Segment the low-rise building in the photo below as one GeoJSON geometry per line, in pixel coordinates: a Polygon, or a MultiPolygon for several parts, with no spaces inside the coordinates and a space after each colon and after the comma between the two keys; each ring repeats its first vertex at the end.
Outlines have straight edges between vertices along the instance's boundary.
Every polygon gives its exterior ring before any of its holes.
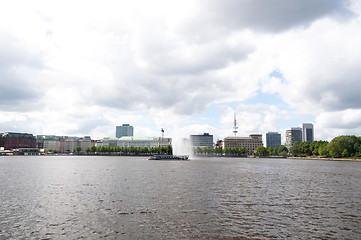
{"type": "Polygon", "coordinates": [[[62,152],[62,149],[60,147],[60,140],[44,140],[44,143],[43,148],[46,150],[52,150],[56,152],[62,152]]]}
{"type": "Polygon", "coordinates": [[[161,138],[160,136],[159,141],[159,146],[166,146],[170,145],[171,147],[172,143],[172,138],[161,138]]]}
{"type": "Polygon", "coordinates": [[[100,146],[105,146],[116,147],[114,146],[123,147],[145,147],[150,148],[155,147],[172,145],[172,140],[171,138],[149,137],[140,137],[128,136],[124,136],[120,138],[105,138],[101,140],[96,142],[95,146],[99,147],[100,146]]]}
{"type": "Polygon", "coordinates": [[[63,141],[62,137],[60,137],[52,135],[37,135],[37,147],[40,149],[47,150],[51,150],[57,152],[63,152],[64,150],[63,146],[61,142],[63,141]]]}
{"type": "Polygon", "coordinates": [[[64,152],[69,153],[69,152],[73,152],[74,148],[79,146],[81,147],[81,151],[79,152],[83,153],[85,152],[87,148],[91,148],[91,147],[96,145],[95,142],[96,141],[91,140],[91,138],[90,136],[86,136],[82,138],[76,137],[67,137],[67,138],[64,142],[64,152]]]}
{"type": "Polygon", "coordinates": [[[160,146],[160,138],[156,137],[137,137],[126,136],[119,138],[117,141],[117,146],[122,147],[145,147],[149,148],[156,147],[160,146]]]}

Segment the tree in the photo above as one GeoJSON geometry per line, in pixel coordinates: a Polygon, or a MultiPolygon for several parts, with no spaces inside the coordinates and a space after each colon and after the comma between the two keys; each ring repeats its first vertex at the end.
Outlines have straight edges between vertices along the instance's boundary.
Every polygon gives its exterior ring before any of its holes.
{"type": "Polygon", "coordinates": [[[256,155],[261,156],[266,156],[268,155],[268,151],[266,147],[262,146],[258,146],[260,147],[257,147],[255,151],[256,155]]]}
{"type": "Polygon", "coordinates": [[[79,146],[77,146],[73,148],[73,152],[77,152],[78,153],[82,151],[82,148],[79,146]]]}
{"type": "Polygon", "coordinates": [[[310,145],[312,144],[308,141],[304,141],[306,142],[302,142],[299,144],[299,148],[300,154],[302,154],[304,156],[310,156],[312,155],[312,151],[310,145]]]}
{"type": "Polygon", "coordinates": [[[328,157],[329,156],[329,152],[327,146],[327,144],[323,144],[325,145],[320,145],[318,149],[318,152],[320,156],[324,156],[328,157]]]}
{"type": "Polygon", "coordinates": [[[222,147],[217,147],[215,148],[215,152],[217,155],[221,155],[223,152],[223,151],[222,147]]]}
{"type": "Polygon", "coordinates": [[[166,148],[166,152],[168,155],[172,155],[173,154],[173,150],[171,145],[168,145],[166,148]]]}
{"type": "Polygon", "coordinates": [[[97,148],[95,146],[91,146],[90,148],[90,152],[96,152],[97,148]]]}
{"type": "Polygon", "coordinates": [[[288,148],[284,145],[280,145],[276,148],[278,149],[278,153],[282,155],[282,153],[285,153],[286,156],[288,152],[288,148]]]}
{"type": "Polygon", "coordinates": [[[348,149],[344,149],[342,153],[342,157],[349,157],[350,156],[347,150],[348,149]]]}
{"type": "Polygon", "coordinates": [[[350,156],[354,156],[356,152],[355,147],[354,149],[355,144],[359,142],[359,138],[355,136],[339,136],[332,139],[332,141],[327,145],[327,149],[329,152],[330,156],[338,158],[343,156],[343,155],[347,154],[348,158],[350,156]]]}
{"type": "Polygon", "coordinates": [[[299,156],[300,152],[301,152],[300,149],[301,151],[300,147],[300,143],[299,142],[295,142],[291,147],[290,149],[290,153],[291,153],[295,156],[299,156]]]}

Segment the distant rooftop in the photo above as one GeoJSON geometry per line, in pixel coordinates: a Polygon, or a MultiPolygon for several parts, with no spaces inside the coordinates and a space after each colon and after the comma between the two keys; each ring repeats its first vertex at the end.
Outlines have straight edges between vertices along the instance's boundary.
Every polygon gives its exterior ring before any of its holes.
{"type": "Polygon", "coordinates": [[[150,141],[157,140],[160,138],[156,137],[140,137],[128,136],[124,136],[122,137],[117,139],[117,140],[130,141],[150,141]]]}
{"type": "Polygon", "coordinates": [[[23,133],[7,132],[4,133],[0,136],[4,137],[8,137],[23,138],[36,138],[32,135],[34,134],[23,133]]]}

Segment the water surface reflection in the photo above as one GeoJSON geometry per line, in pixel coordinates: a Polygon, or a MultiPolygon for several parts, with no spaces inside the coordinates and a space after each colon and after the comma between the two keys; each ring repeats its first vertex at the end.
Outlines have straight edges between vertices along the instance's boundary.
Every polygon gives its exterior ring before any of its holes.
{"type": "Polygon", "coordinates": [[[73,156],[37,157],[0,157],[1,194],[0,217],[0,239],[74,239],[78,238],[95,239],[101,238],[114,239],[228,239],[247,238],[264,239],[279,238],[360,239],[361,209],[361,162],[345,162],[275,159],[244,159],[224,158],[196,159],[188,162],[150,161],[140,157],[79,157],[73,156]]]}

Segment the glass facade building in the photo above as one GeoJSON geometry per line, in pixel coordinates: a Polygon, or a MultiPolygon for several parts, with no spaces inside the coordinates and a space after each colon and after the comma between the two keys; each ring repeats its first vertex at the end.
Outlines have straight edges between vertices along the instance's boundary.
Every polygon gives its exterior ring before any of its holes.
{"type": "Polygon", "coordinates": [[[213,148],[213,135],[210,135],[209,133],[205,133],[202,135],[190,135],[190,141],[192,146],[195,147],[206,147],[213,148]]]}
{"type": "Polygon", "coordinates": [[[302,141],[302,128],[291,128],[290,130],[286,130],[286,146],[288,149],[291,148],[294,143],[297,142],[301,143],[302,141]]]}
{"type": "Polygon", "coordinates": [[[270,132],[266,133],[266,146],[267,148],[271,147],[273,148],[277,146],[281,145],[281,134],[277,132],[270,132]]]}
{"type": "Polygon", "coordinates": [[[133,126],[131,126],[128,124],[124,124],[121,126],[116,126],[116,138],[120,138],[124,136],[134,136],[133,131],[133,126]]]}
{"type": "Polygon", "coordinates": [[[303,123],[302,130],[303,130],[302,135],[302,141],[307,141],[312,143],[314,140],[314,133],[313,124],[309,123],[303,123]]]}

